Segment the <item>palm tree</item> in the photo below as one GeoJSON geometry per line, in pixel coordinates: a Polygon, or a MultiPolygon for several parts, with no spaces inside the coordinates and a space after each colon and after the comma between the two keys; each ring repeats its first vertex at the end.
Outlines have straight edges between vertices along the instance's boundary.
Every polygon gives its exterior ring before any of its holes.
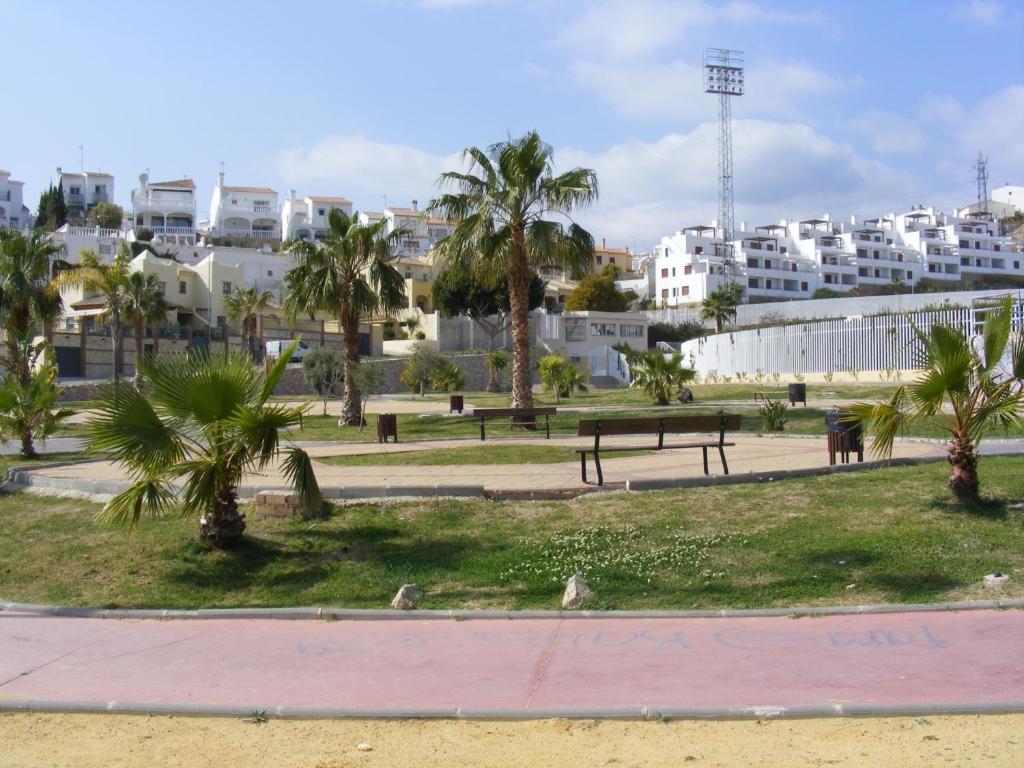
{"type": "Polygon", "coordinates": [[[280,448],[281,431],[299,424],[303,409],[267,403],[297,344],[292,345],[266,374],[244,354],[211,355],[203,349],[142,362],[147,388],[145,394],[132,384],[106,388],[95,408],[95,417],[86,424],[86,442],[91,450],[106,451],[128,470],[134,483],[107,503],[100,516],[108,522],[135,526],[144,511],[157,517],[180,501],[182,514],[198,516],[200,536],[220,548],[235,542],[245,530],[245,517],[238,509],[237,490],[244,474],[262,469],[284,452],[283,471],[309,513],[318,512],[323,504],[308,455],[298,447],[280,448]],[[180,490],[171,484],[177,478],[186,478],[180,490]]]}
{"type": "Polygon", "coordinates": [[[38,329],[49,335],[53,322],[60,317],[64,307],[58,289],[51,280],[54,270],[68,265],[58,258],[64,251],[63,246],[52,242],[47,236],[38,230],[28,235],[12,230],[0,228],[0,317],[3,323],[6,348],[6,367],[15,374],[22,385],[27,387],[31,372],[31,367],[38,350],[31,342],[38,329]]]}
{"type": "Polygon", "coordinates": [[[704,320],[714,320],[717,332],[721,334],[725,323],[736,318],[737,314],[737,307],[742,297],[742,289],[738,283],[731,282],[711,292],[703,301],[700,317],[704,320]]]}
{"type": "Polygon", "coordinates": [[[630,363],[631,386],[641,389],[659,405],[669,405],[671,396],[680,392],[684,385],[695,378],[695,370],[682,366],[682,356],[678,351],[668,358],[661,352],[653,351],[634,356],[630,363]]]}
{"type": "Polygon", "coordinates": [[[157,276],[153,274],[146,275],[141,272],[133,272],[127,276],[125,283],[122,310],[124,319],[132,324],[135,344],[135,365],[136,377],[139,378],[139,366],[143,358],[145,327],[151,324],[157,324],[157,332],[154,336],[155,352],[159,336],[159,325],[165,320],[169,306],[165,299],[157,276]]]}
{"type": "Polygon", "coordinates": [[[43,353],[43,360],[35,374],[24,385],[14,373],[6,375],[0,390],[0,440],[4,443],[13,437],[21,441],[21,455],[27,458],[36,458],[37,454],[34,443],[36,439],[45,439],[54,433],[75,411],[56,407],[58,389],[56,384],[57,370],[55,355],[52,347],[46,347],[43,353]]]}
{"type": "Polygon", "coordinates": [[[535,131],[518,138],[494,144],[485,151],[473,146],[463,150],[462,159],[469,162],[467,172],[444,172],[438,182],[455,189],[431,201],[428,210],[456,223],[453,232],[434,246],[442,269],[454,274],[471,274],[484,285],[507,282],[512,336],[512,408],[533,407],[528,317],[531,268],[556,267],[575,275],[588,273],[593,266],[594,244],[592,236],[568,217],[573,211],[590,205],[599,196],[595,171],[578,167],[556,176],[554,172],[552,148],[541,140],[535,131]],[[567,218],[568,224],[544,218],[548,214],[567,218]]]}
{"type": "Polygon", "coordinates": [[[862,403],[847,408],[846,421],[865,421],[868,433],[873,435],[873,451],[881,458],[890,458],[895,437],[904,426],[916,422],[929,423],[948,433],[950,438],[947,450],[951,471],[949,486],[957,502],[974,502],[978,500],[979,481],[977,472],[978,444],[986,431],[994,426],[1010,427],[1022,421],[1021,407],[1024,402],[1024,338],[1019,336],[1010,349],[1013,304],[1009,297],[989,312],[983,325],[981,353],[959,329],[941,325],[934,325],[928,333],[914,328],[923,346],[920,375],[912,384],[898,388],[888,403],[862,403]],[[1009,347],[1010,365],[1003,369],[1001,362],[1009,347]],[[948,403],[951,416],[943,410],[948,403]]]}
{"type": "Polygon", "coordinates": [[[494,350],[485,357],[485,365],[488,371],[488,383],[486,389],[489,392],[501,392],[499,380],[500,371],[506,368],[508,364],[508,355],[502,350],[494,350]]]}
{"type": "Polygon", "coordinates": [[[79,265],[60,273],[53,282],[59,287],[81,287],[88,291],[97,293],[104,298],[104,309],[101,316],[110,320],[113,343],[113,378],[116,383],[122,373],[123,363],[124,317],[126,298],[126,289],[130,273],[130,263],[133,258],[131,248],[123,241],[113,263],[104,263],[95,252],[86,249],[81,252],[79,265]]]}
{"type": "Polygon", "coordinates": [[[332,209],[328,216],[328,231],[324,239],[314,242],[295,240],[284,243],[283,248],[291,253],[297,265],[284,274],[286,293],[284,308],[287,316],[293,320],[300,312],[326,311],[337,317],[343,335],[344,373],[344,390],[340,423],[359,426],[361,419],[360,397],[354,373],[359,364],[358,334],[360,318],[365,315],[392,313],[406,306],[405,278],[390,262],[396,242],[407,233],[400,227],[387,234],[385,220],[364,224],[359,223],[356,213],[350,216],[340,209],[332,209]]]}
{"type": "Polygon", "coordinates": [[[269,291],[259,292],[255,286],[250,286],[243,289],[237,287],[231,295],[224,298],[224,304],[228,317],[232,322],[241,319],[241,338],[243,350],[255,359],[257,356],[252,341],[256,337],[258,316],[269,307],[274,295],[269,291]]]}

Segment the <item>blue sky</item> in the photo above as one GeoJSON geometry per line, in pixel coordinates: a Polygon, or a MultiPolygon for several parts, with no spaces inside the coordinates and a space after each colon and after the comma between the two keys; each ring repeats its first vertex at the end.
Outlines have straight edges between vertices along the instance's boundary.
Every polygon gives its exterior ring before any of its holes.
{"type": "Polygon", "coordinates": [[[555,147],[559,165],[583,164],[598,169],[602,200],[581,219],[610,244],[646,247],[678,228],[716,216],[716,101],[701,91],[700,66],[704,46],[741,48],[747,53],[748,95],[735,100],[736,218],[760,225],[784,216],[875,214],[917,203],[962,204],[974,200],[973,162],[980,148],[989,154],[993,185],[1024,182],[1024,3],[1019,0],[920,0],[829,2],[614,0],[543,2],[536,0],[425,0],[324,3],[288,2],[61,3],[38,0],[0,0],[0,18],[6,19],[5,60],[22,76],[11,78],[0,127],[0,166],[27,182],[27,201],[32,207],[57,166],[77,170],[82,143],[88,168],[116,174],[118,202],[125,204],[141,170],[155,179],[194,177],[203,217],[221,160],[230,183],[274,186],[278,191],[347,196],[363,209],[430,199],[438,172],[456,166],[458,150],[535,128],[555,147]]]}

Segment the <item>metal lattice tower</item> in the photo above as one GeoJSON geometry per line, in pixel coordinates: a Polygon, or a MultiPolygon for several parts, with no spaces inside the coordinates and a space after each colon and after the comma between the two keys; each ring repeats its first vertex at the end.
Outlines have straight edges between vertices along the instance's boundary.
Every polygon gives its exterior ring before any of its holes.
{"type": "Polygon", "coordinates": [[[988,190],[987,191],[988,179],[988,158],[984,157],[979,149],[978,159],[974,168],[976,172],[978,203],[982,212],[987,212],[988,190]]]}
{"type": "Polygon", "coordinates": [[[719,197],[718,214],[723,244],[720,251],[722,258],[722,268],[729,282],[735,282],[735,264],[732,242],[734,230],[734,202],[731,97],[743,95],[745,91],[743,52],[729,49],[707,48],[704,52],[704,85],[705,93],[719,94],[719,197]]]}

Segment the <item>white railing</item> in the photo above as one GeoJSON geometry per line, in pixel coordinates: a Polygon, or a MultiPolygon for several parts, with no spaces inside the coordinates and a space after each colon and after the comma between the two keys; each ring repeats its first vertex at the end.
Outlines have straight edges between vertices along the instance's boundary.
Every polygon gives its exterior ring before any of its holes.
{"type": "Polygon", "coordinates": [[[121,229],[109,229],[97,227],[74,226],[69,225],[52,233],[54,239],[61,240],[67,235],[82,237],[92,237],[121,239],[126,237],[128,231],[121,229]]]}
{"type": "Polygon", "coordinates": [[[147,228],[156,235],[195,236],[195,231],[194,227],[178,227],[156,226],[142,227],[143,228],[147,228]]]}
{"type": "Polygon", "coordinates": [[[137,210],[147,210],[184,211],[194,213],[195,209],[195,203],[193,199],[188,201],[149,196],[140,196],[132,195],[132,205],[137,210]]]}
{"type": "Polygon", "coordinates": [[[277,231],[243,230],[237,229],[222,229],[209,232],[212,237],[230,237],[251,239],[258,240],[272,240],[281,238],[281,233],[277,231]]]}

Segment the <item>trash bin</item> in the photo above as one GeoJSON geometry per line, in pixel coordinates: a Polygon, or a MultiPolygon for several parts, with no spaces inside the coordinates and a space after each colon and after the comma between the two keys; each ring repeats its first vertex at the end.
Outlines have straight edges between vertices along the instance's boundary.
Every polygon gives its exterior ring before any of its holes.
{"type": "Polygon", "coordinates": [[[686,404],[687,403],[693,402],[694,399],[692,391],[689,388],[683,387],[677,397],[678,402],[686,404]]]}
{"type": "Polygon", "coordinates": [[[449,413],[456,413],[462,414],[464,406],[464,395],[450,395],[450,408],[449,413]]]}
{"type": "Polygon", "coordinates": [[[379,443],[386,443],[389,437],[393,438],[393,442],[397,443],[397,418],[395,414],[384,413],[377,416],[377,435],[379,443]]]}
{"type": "Polygon", "coordinates": [[[851,422],[843,421],[844,413],[838,409],[834,408],[826,412],[825,418],[830,466],[836,464],[836,455],[840,453],[843,463],[850,463],[850,452],[856,452],[858,462],[863,462],[863,434],[860,422],[851,422]]]}
{"type": "Polygon", "coordinates": [[[788,386],[788,397],[790,405],[795,405],[797,402],[801,402],[805,407],[807,402],[806,393],[806,383],[790,383],[788,386]]]}

